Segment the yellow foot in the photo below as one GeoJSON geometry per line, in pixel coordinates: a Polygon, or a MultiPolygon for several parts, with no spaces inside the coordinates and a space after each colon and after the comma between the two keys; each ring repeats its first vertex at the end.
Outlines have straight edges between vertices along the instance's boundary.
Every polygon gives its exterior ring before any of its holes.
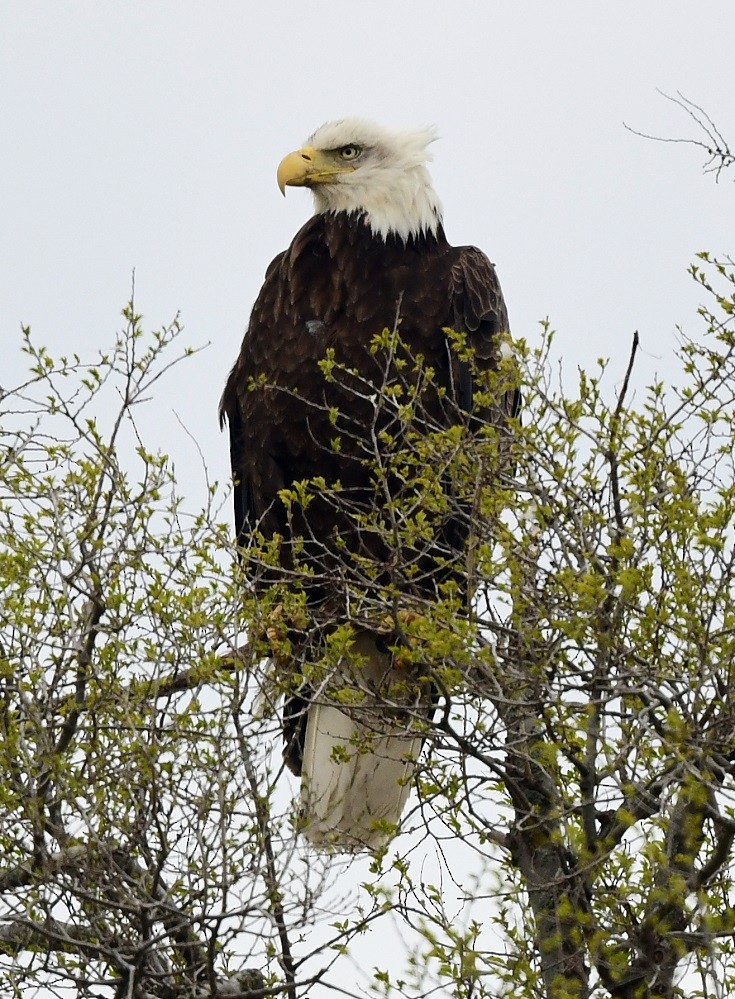
{"type": "Polygon", "coordinates": [[[377,623],[374,630],[379,634],[383,635],[400,633],[404,629],[410,629],[413,624],[418,621],[424,620],[424,616],[416,612],[409,610],[400,610],[394,615],[384,615],[377,623]]]}
{"type": "Polygon", "coordinates": [[[265,638],[270,648],[270,657],[280,666],[284,666],[291,661],[292,654],[291,643],[288,637],[289,626],[284,616],[284,609],[282,604],[277,604],[267,616],[264,627],[265,638]]]}

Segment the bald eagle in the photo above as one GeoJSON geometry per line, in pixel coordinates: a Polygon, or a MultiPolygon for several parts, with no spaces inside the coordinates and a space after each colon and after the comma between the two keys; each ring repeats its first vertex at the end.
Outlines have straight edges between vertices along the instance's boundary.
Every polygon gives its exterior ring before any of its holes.
{"type": "MultiPolygon", "coordinates": [[[[279,163],[278,187],[309,187],[316,212],[269,266],[221,401],[220,420],[229,424],[237,537],[244,551],[255,539],[276,553],[252,575],[261,591],[277,582],[301,586],[309,623],[287,630],[295,679],[283,709],[287,764],[301,779],[300,828],[317,846],[346,851],[377,848],[396,833],[435,696],[431,684],[402,669],[395,656],[399,619],[389,625],[395,596],[431,602],[447,580],[462,578],[461,566],[468,527],[451,507],[432,524],[428,537],[395,540],[395,506],[405,485],[399,474],[385,472],[389,452],[412,434],[459,425],[473,409],[473,374],[495,366],[509,325],[495,268],[477,247],[452,247],[445,238],[440,204],[426,167],[434,129],[392,130],[355,117],[327,123],[279,163]],[[337,655],[335,676],[303,678],[338,628],[350,624],[350,652],[337,655]],[[457,350],[453,335],[463,338],[464,353],[457,350]],[[355,696],[345,698],[345,684],[355,696]]],[[[495,413],[515,413],[518,396],[511,390],[496,402],[495,413]]],[[[452,489],[445,475],[440,488],[452,489]]]]}

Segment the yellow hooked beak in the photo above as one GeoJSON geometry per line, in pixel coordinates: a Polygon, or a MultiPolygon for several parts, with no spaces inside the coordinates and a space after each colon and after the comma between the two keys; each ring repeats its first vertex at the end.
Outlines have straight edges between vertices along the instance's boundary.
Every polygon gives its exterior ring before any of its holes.
{"type": "Polygon", "coordinates": [[[277,180],[280,191],[285,195],[285,186],[305,186],[309,187],[316,184],[332,182],[340,174],[353,172],[353,166],[335,162],[332,153],[318,150],[308,146],[290,153],[279,164],[277,172],[277,180]]]}

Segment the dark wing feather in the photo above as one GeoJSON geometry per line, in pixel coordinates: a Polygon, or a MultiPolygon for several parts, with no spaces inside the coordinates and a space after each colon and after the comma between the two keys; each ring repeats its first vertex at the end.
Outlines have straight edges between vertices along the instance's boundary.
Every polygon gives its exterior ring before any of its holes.
{"type": "Polygon", "coordinates": [[[487,360],[493,356],[497,348],[497,336],[509,331],[508,317],[499,282],[494,267],[484,253],[475,247],[458,247],[451,273],[454,309],[461,327],[471,334],[477,356],[487,360]]]}
{"type": "MultiPolygon", "coordinates": [[[[454,329],[458,332],[467,332],[477,366],[481,368],[493,367],[498,362],[500,346],[504,337],[509,335],[509,320],[501,288],[494,266],[482,251],[474,246],[455,248],[456,259],[451,269],[451,281],[454,329]]],[[[471,374],[464,364],[459,372],[461,406],[467,411],[471,410],[472,387],[471,374]]],[[[502,402],[502,409],[507,416],[513,417],[517,415],[520,404],[520,393],[515,389],[508,392],[502,402]]]]}
{"type": "MultiPolygon", "coordinates": [[[[261,455],[256,474],[252,460],[253,444],[252,428],[246,427],[244,412],[251,412],[254,400],[250,393],[250,379],[254,373],[252,361],[242,349],[230,373],[220,402],[219,413],[220,428],[227,422],[229,431],[231,468],[233,479],[234,516],[237,541],[244,543],[264,513],[263,479],[269,476],[274,480],[267,496],[271,497],[283,486],[282,475],[270,455],[261,455]]],[[[286,254],[282,252],[276,256],[267,269],[263,286],[253,307],[249,326],[269,330],[282,308],[283,283],[280,277],[280,269],[286,254]]]]}
{"type": "Polygon", "coordinates": [[[243,423],[236,394],[233,375],[231,375],[222,397],[219,412],[220,427],[228,424],[230,444],[230,455],[233,483],[234,514],[236,537],[239,542],[243,541],[250,525],[254,522],[255,515],[249,478],[243,459],[247,445],[245,440],[243,423]]]}

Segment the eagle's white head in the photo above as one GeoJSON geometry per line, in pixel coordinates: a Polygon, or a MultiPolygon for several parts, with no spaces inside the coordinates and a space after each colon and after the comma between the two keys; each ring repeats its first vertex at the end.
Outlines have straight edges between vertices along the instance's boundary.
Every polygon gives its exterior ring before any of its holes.
{"type": "Polygon", "coordinates": [[[287,155],[278,167],[278,184],[284,194],[286,186],[306,186],[312,189],[317,213],[340,212],[363,214],[374,234],[384,239],[392,233],[404,240],[424,234],[435,234],[441,221],[441,205],[432,185],[426,165],[431,158],[428,147],[437,137],[434,127],[405,130],[393,130],[356,117],[325,123],[310,137],[302,148],[287,155]]]}

